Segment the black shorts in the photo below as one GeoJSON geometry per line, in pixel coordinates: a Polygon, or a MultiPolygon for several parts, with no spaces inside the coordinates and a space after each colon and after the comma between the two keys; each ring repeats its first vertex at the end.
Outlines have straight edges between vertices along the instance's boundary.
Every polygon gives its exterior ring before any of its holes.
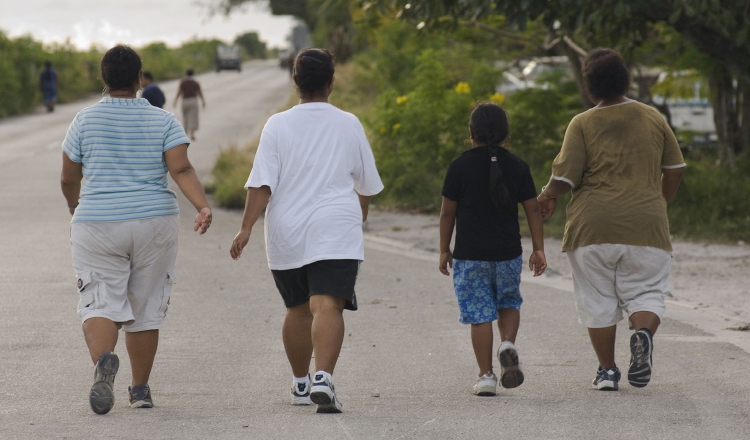
{"type": "Polygon", "coordinates": [[[272,270],[274,280],[287,308],[295,307],[306,303],[311,295],[327,295],[342,298],[346,300],[345,310],[357,310],[357,302],[354,288],[356,281],[360,264],[360,260],[346,259],[339,260],[320,260],[298,268],[283,270],[272,270]]]}

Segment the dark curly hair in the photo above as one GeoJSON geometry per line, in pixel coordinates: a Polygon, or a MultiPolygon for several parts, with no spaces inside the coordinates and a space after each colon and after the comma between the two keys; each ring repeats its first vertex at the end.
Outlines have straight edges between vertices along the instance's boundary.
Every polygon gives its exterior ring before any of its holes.
{"type": "Polygon", "coordinates": [[[623,58],[616,50],[600,48],[592,51],[588,54],[584,61],[582,71],[585,88],[591,100],[595,102],[615,98],[626,94],[629,89],[630,83],[630,74],[623,58]]]}
{"type": "Polygon", "coordinates": [[[294,63],[294,71],[293,75],[299,94],[303,98],[310,98],[322,95],[333,79],[334,71],[334,62],[335,58],[332,53],[325,49],[309,48],[301,51],[297,56],[294,63]]]}
{"type": "Polygon", "coordinates": [[[489,195],[494,204],[500,209],[509,203],[508,189],[504,183],[503,173],[497,161],[498,149],[505,141],[509,134],[509,124],[506,112],[497,104],[486,102],[479,102],[471,113],[469,125],[471,135],[476,144],[488,147],[489,157],[491,163],[489,185],[489,195]]]}
{"type": "Polygon", "coordinates": [[[109,91],[122,90],[132,90],[139,80],[139,75],[142,67],[142,63],[140,57],[134,50],[127,46],[121,45],[117,45],[106,52],[101,61],[100,67],[102,79],[109,91]]]}

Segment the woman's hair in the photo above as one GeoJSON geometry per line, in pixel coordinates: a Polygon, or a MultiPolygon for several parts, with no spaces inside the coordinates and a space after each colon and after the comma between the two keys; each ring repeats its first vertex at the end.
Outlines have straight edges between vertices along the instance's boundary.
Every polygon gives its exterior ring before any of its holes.
{"type": "Polygon", "coordinates": [[[471,113],[469,125],[472,138],[477,145],[487,146],[491,162],[489,186],[489,195],[494,204],[499,208],[505,206],[509,200],[508,190],[504,183],[502,171],[497,161],[498,149],[509,136],[509,124],[506,112],[498,105],[487,102],[479,102],[471,113]]]}
{"type": "Polygon", "coordinates": [[[333,79],[334,71],[334,55],[327,50],[323,49],[310,48],[302,51],[298,54],[294,62],[294,77],[300,96],[304,98],[309,98],[318,96],[323,94],[333,79]]]}
{"type": "Polygon", "coordinates": [[[194,74],[194,70],[191,68],[190,68],[186,70],[186,75],[189,76],[193,76],[194,74]]]}
{"type": "Polygon", "coordinates": [[[627,94],[630,84],[630,74],[623,58],[618,52],[611,49],[595,49],[588,54],[584,61],[582,71],[584,84],[588,94],[592,101],[606,100],[627,94]]]}
{"type": "Polygon", "coordinates": [[[140,57],[134,50],[127,46],[121,45],[117,45],[106,52],[101,61],[100,67],[102,79],[106,86],[110,91],[117,90],[132,90],[139,81],[139,75],[142,67],[142,63],[140,57]]]}

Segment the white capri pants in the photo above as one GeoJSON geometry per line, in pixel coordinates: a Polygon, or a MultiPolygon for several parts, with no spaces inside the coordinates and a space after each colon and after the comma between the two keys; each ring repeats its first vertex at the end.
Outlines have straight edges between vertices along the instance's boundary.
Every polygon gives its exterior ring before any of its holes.
{"type": "Polygon", "coordinates": [[[572,267],[575,302],[580,323],[589,328],[601,328],[613,326],[623,319],[623,311],[629,316],[636,312],[647,311],[656,314],[661,319],[666,308],[664,299],[668,292],[668,280],[672,256],[670,252],[652,247],[617,244],[595,244],[578,248],[566,252],[572,267]]]}
{"type": "Polygon", "coordinates": [[[109,319],[128,332],[136,332],[161,328],[168,307],[172,286],[175,282],[174,271],[177,251],[179,220],[177,215],[172,215],[118,222],[72,222],[71,235],[73,262],[78,280],[79,301],[78,313],[83,322],[91,318],[98,317],[109,319]]]}

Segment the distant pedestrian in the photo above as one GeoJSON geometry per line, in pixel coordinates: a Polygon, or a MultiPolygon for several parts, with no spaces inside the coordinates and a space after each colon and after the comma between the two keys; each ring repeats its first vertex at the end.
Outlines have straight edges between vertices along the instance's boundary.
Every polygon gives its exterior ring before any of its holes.
{"type": "Polygon", "coordinates": [[[193,77],[194,71],[191,69],[186,69],[186,76],[181,79],[178,88],[178,92],[175,98],[174,106],[176,107],[179,99],[182,95],[182,111],[184,127],[191,140],[195,140],[195,132],[199,127],[199,109],[198,98],[200,98],[204,109],[206,104],[200,85],[193,77]]]}
{"type": "Polygon", "coordinates": [[[332,377],[344,338],[343,309],[357,310],[355,283],[364,252],[362,223],[367,217],[370,198],[383,189],[371,149],[360,121],[354,115],[341,111],[327,102],[333,89],[334,57],[328,50],[306,49],[296,57],[294,81],[300,96],[300,104],[289,110],[272,116],[264,127],[246,188],[248,192],[241,228],[230,249],[231,257],[238,259],[249,240],[253,226],[266,206],[265,229],[267,257],[275,282],[287,309],[282,335],[286,353],[293,372],[291,399],[293,405],[317,404],[318,413],[339,413],[343,408],[333,388],[332,377]],[[314,350],[316,371],[311,382],[308,371],[314,350]]]}
{"type": "Polygon", "coordinates": [[[143,89],[141,97],[147,100],[153,107],[163,108],[166,101],[165,96],[160,88],[153,81],[153,77],[151,73],[147,71],[144,71],[141,79],[141,85],[143,89]]]}
{"type": "Polygon", "coordinates": [[[78,313],[83,322],[83,332],[95,369],[95,379],[89,395],[90,408],[97,414],[109,413],[114,404],[114,380],[119,367],[119,357],[113,353],[118,339],[118,329],[123,328],[132,371],[132,384],[128,387],[131,408],[151,408],[153,404],[148,382],[157,349],[160,328],[166,315],[175,275],[179,222],[177,197],[167,186],[167,172],[198,212],[193,229],[204,234],[211,224],[212,214],[200,182],[187,156],[189,140],[173,114],[152,106],[145,99],[135,97],[140,85],[141,59],[130,47],[118,45],[106,52],[101,61],[101,75],[110,96],[76,114],[63,143],[61,187],[72,215],[71,238],[73,259],[79,294],[78,313]],[[86,181],[82,189],[81,182],[85,176],[86,181]]]}
{"type": "Polygon", "coordinates": [[[518,203],[522,204],[527,217],[533,245],[529,266],[536,276],[542,275],[547,266],[544,252],[543,221],[536,198],[537,193],[528,165],[502,146],[510,133],[507,115],[500,106],[490,103],[479,103],[472,112],[469,124],[472,146],[451,163],[447,171],[442,192],[442,206],[440,216],[440,248],[439,271],[449,276],[448,266],[454,269],[453,279],[460,312],[459,322],[471,325],[471,339],[479,369],[479,377],[473,387],[473,394],[484,396],[496,395],[497,379],[492,368],[493,332],[492,322],[497,319],[501,342],[497,354],[501,369],[500,383],[506,388],[514,388],[522,384],[524,380],[515,344],[520,321],[520,307],[523,301],[520,292],[520,282],[523,263],[520,230],[518,219],[518,203]],[[452,253],[449,246],[455,225],[456,230],[455,247],[452,253]]]}
{"type": "Polygon", "coordinates": [[[40,75],[39,87],[43,95],[44,102],[48,112],[53,112],[56,104],[59,83],[58,79],[58,75],[55,69],[53,69],[50,61],[44,61],[45,68],[40,75]]]}
{"type": "Polygon", "coordinates": [[[538,197],[544,216],[551,217],[556,207],[556,198],[572,189],[572,197],[568,205],[562,249],[568,256],[573,272],[575,302],[580,323],[586,326],[599,363],[593,383],[600,390],[618,390],[621,374],[615,362],[616,325],[627,313],[631,330],[635,330],[630,339],[631,356],[627,379],[633,387],[645,387],[651,379],[653,338],[664,312],[672,254],[666,206],[677,192],[685,165],[678,143],[670,127],[655,109],[626,97],[630,84],[629,69],[620,54],[610,49],[598,49],[589,53],[583,64],[584,85],[595,107],[574,117],[567,129],[561,150],[553,162],[551,179],[538,197]]]}

